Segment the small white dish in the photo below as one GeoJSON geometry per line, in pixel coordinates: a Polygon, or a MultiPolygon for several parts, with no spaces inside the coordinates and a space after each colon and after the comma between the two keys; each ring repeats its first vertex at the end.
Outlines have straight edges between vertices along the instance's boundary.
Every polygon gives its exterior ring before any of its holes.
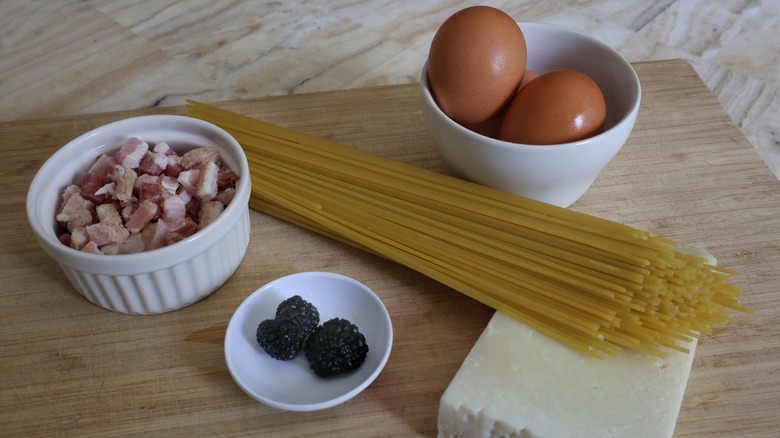
{"type": "Polygon", "coordinates": [[[248,297],[237,309],[229,322],[225,337],[225,355],[228,368],[236,384],[251,397],[271,407],[291,411],[313,411],[333,407],[354,397],[371,384],[383,369],[391,352],[393,336],[391,320],[383,303],[372,290],[354,279],[339,274],[323,272],[305,272],[282,277],[263,286],[248,297]],[[357,370],[340,376],[325,378],[317,377],[311,369],[302,351],[291,361],[280,361],[269,356],[256,342],[256,330],[261,321],[274,318],[277,307],[284,300],[297,294],[315,306],[320,314],[320,324],[335,317],[347,319],[357,326],[366,339],[369,351],[365,361],[357,370]]]}

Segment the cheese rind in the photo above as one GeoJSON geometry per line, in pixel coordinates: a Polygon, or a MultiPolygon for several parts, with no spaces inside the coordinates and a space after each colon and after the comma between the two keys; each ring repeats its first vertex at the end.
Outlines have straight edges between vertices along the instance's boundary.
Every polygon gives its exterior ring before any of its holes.
{"type": "Polygon", "coordinates": [[[438,422],[439,437],[649,437],[669,437],[673,433],[693,359],[696,341],[685,345],[692,351],[688,354],[670,351],[665,359],[622,350],[617,356],[598,361],[561,344],[502,314],[497,311],[441,398],[438,422]]]}

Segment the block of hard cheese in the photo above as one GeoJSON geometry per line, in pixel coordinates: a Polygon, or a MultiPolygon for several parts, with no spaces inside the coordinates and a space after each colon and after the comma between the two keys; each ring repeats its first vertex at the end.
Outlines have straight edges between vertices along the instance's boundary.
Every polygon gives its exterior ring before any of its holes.
{"type": "MultiPolygon", "coordinates": [[[[696,341],[684,345],[692,351],[688,354],[670,351],[664,359],[623,350],[617,356],[599,360],[584,355],[502,314],[497,312],[472,349],[440,400],[438,424],[439,437],[522,437],[545,438],[578,437],[607,437],[656,438],[672,436],[692,364],[696,341]]],[[[678,248],[689,253],[704,257],[713,265],[718,262],[705,251],[692,248],[678,248]]]]}
{"type": "MultiPolygon", "coordinates": [[[[672,352],[664,359],[627,351],[603,360],[591,358],[563,345],[500,313],[496,312],[440,400],[438,427],[439,437],[525,437],[542,438],[575,437],[670,437],[673,432],[694,355],[672,352]]],[[[695,343],[685,344],[693,350],[695,343]]]]}

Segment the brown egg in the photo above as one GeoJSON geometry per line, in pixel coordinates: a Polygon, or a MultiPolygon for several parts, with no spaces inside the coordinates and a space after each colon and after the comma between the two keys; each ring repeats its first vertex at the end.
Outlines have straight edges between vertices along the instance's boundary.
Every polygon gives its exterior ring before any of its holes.
{"type": "Polygon", "coordinates": [[[437,31],[431,45],[428,62],[428,78],[433,95],[441,109],[456,122],[466,125],[480,124],[497,115],[511,100],[516,93],[523,78],[527,57],[525,40],[519,26],[509,15],[498,9],[485,6],[476,6],[461,10],[447,19],[437,31]]]}
{"type": "Polygon", "coordinates": [[[520,87],[521,88],[526,85],[526,84],[540,75],[540,74],[534,71],[530,70],[526,70],[523,77],[520,87]]]}
{"type": "Polygon", "coordinates": [[[603,131],[606,115],[606,105],[602,94],[597,84],[589,77],[581,72],[570,70],[559,70],[540,75],[521,88],[514,100],[510,104],[500,128],[499,139],[517,143],[540,145],[546,145],[573,142],[591,137],[603,131]]]}

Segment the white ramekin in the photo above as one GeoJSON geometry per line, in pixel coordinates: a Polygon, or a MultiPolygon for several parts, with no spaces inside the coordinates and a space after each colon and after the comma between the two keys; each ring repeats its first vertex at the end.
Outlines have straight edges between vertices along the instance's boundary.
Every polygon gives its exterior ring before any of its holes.
{"type": "Polygon", "coordinates": [[[237,141],[221,128],[199,119],[175,115],[150,115],[120,120],[95,129],[82,135],[63,146],[44,163],[32,181],[27,196],[27,214],[32,229],[44,251],[58,263],[74,287],[90,301],[106,309],[126,314],[150,314],[167,312],[187,306],[209,295],[228,280],[242,261],[248,247],[250,224],[248,206],[251,184],[246,156],[237,141]],[[186,239],[166,247],[137,254],[111,255],[84,253],[59,243],[55,217],[64,187],[80,180],[83,174],[101,153],[114,151],[131,135],[149,142],[165,141],[175,149],[209,146],[218,148],[224,163],[239,175],[235,197],[215,221],[186,239]]]}

